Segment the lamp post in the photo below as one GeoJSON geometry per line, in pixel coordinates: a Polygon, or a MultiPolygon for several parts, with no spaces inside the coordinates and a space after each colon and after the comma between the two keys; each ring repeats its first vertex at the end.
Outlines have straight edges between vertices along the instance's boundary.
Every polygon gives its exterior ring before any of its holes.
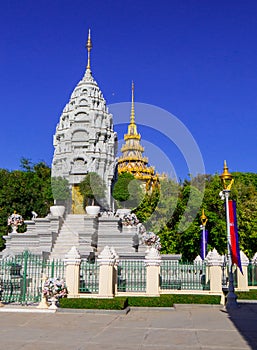
{"type": "Polygon", "coordinates": [[[224,167],[223,172],[220,176],[220,177],[223,187],[222,194],[223,192],[223,198],[225,198],[226,212],[227,237],[227,252],[228,256],[229,272],[229,286],[228,290],[226,308],[234,308],[238,307],[237,300],[237,296],[234,291],[234,281],[232,267],[231,243],[230,227],[229,208],[229,197],[232,185],[233,185],[234,181],[234,180],[231,174],[229,173],[226,161],[224,161],[224,167]]]}
{"type": "Polygon", "coordinates": [[[202,259],[204,260],[206,256],[206,224],[208,220],[204,212],[204,209],[202,209],[202,214],[200,218],[201,220],[201,224],[200,228],[202,231],[202,259]]]}

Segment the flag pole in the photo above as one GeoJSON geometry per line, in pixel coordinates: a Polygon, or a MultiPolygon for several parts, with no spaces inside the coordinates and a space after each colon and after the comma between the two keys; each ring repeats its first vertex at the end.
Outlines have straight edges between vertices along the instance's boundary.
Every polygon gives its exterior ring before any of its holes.
{"type": "Polygon", "coordinates": [[[228,256],[229,274],[229,285],[227,297],[226,308],[236,308],[238,307],[237,300],[237,295],[235,294],[234,283],[234,278],[232,268],[233,268],[232,259],[231,246],[230,223],[229,199],[231,188],[234,182],[234,180],[232,176],[228,171],[228,167],[227,166],[226,161],[224,161],[224,167],[223,172],[220,176],[221,181],[223,186],[223,190],[222,190],[224,198],[225,198],[226,216],[227,236],[227,252],[228,256]]]}
{"type": "Polygon", "coordinates": [[[204,260],[206,256],[207,252],[206,251],[206,224],[208,220],[204,212],[204,209],[202,209],[202,214],[200,218],[201,219],[201,223],[200,228],[202,232],[202,246],[201,248],[202,252],[201,256],[202,260],[204,260]]]}

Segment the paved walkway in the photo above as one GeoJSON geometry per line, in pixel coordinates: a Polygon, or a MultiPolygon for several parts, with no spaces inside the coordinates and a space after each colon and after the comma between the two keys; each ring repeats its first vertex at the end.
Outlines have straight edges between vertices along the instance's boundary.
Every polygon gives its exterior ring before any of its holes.
{"type": "Polygon", "coordinates": [[[149,309],[145,310],[132,309],[127,315],[116,313],[86,313],[80,312],[76,313],[62,312],[52,313],[20,312],[0,312],[0,349],[11,350],[43,350],[48,349],[55,350],[94,350],[98,349],[111,350],[162,350],[166,349],[195,350],[201,349],[212,350],[216,349],[225,350],[234,350],[257,349],[257,304],[242,304],[238,310],[232,310],[228,313],[225,309],[219,307],[195,306],[179,306],[174,309],[166,310],[161,309],[157,310],[149,309]]]}

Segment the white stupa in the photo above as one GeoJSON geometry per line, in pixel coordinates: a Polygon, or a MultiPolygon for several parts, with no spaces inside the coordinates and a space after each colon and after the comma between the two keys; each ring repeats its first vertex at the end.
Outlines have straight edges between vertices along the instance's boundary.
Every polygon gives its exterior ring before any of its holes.
{"type": "Polygon", "coordinates": [[[88,40],[86,46],[88,53],[88,60],[86,70],[82,79],[77,85],[72,93],[69,101],[66,105],[61,115],[57,126],[53,144],[55,149],[52,164],[52,176],[56,177],[60,176],[67,179],[70,183],[72,202],[68,211],[74,214],[80,214],[84,212],[82,204],[82,198],[78,189],[78,185],[83,179],[88,172],[96,172],[102,177],[106,184],[107,188],[107,205],[111,208],[111,189],[115,168],[115,160],[117,148],[117,136],[113,129],[113,121],[112,114],[108,113],[106,102],[98,85],[92,75],[90,63],[90,52],[92,48],[92,44],[89,30],[88,40]]]}

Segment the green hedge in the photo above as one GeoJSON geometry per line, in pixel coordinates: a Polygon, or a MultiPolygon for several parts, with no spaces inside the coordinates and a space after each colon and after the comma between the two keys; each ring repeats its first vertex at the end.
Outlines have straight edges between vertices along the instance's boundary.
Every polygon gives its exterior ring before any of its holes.
{"type": "Polygon", "coordinates": [[[238,298],[238,299],[253,300],[257,300],[257,289],[255,290],[250,290],[247,292],[236,292],[236,294],[238,298]]]}
{"type": "Polygon", "coordinates": [[[173,297],[174,296],[166,294],[168,295],[160,295],[160,297],[143,297],[145,296],[128,297],[128,304],[129,306],[142,307],[172,307],[174,302],[173,301],[173,297]]]}
{"type": "Polygon", "coordinates": [[[174,304],[213,304],[220,304],[221,300],[221,296],[215,295],[197,295],[191,294],[193,295],[173,294],[175,295],[172,295],[174,304]]]}
{"type": "Polygon", "coordinates": [[[163,294],[158,297],[128,297],[128,306],[147,307],[170,307],[176,304],[182,304],[180,303],[187,304],[220,304],[220,296],[202,295],[194,295],[174,294],[163,294]]]}
{"type": "Polygon", "coordinates": [[[98,309],[121,310],[125,309],[127,306],[142,307],[171,307],[175,304],[183,303],[184,304],[220,304],[220,296],[202,295],[194,295],[172,294],[163,294],[158,297],[147,297],[143,296],[131,297],[116,297],[112,299],[101,299],[79,298],[65,298],[60,300],[60,307],[63,308],[88,309],[98,309]]]}
{"type": "Polygon", "coordinates": [[[64,298],[60,299],[60,307],[63,308],[86,309],[102,309],[117,310],[121,310],[125,309],[128,305],[128,301],[126,297],[118,297],[120,298],[106,299],[102,299],[80,298],[64,298]]]}

